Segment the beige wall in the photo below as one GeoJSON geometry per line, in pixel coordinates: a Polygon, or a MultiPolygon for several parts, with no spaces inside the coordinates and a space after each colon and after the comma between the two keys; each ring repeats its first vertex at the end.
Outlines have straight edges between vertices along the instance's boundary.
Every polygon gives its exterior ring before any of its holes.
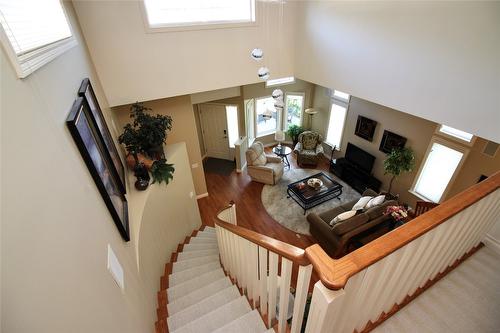
{"type": "MultiPolygon", "coordinates": [[[[416,159],[416,165],[413,172],[402,175],[395,180],[391,192],[399,194],[402,201],[408,203],[414,207],[417,198],[408,192],[412,184],[436,127],[435,123],[358,98],[353,96],[348,111],[341,146],[341,151],[335,153],[334,157],[344,156],[348,141],[376,157],[373,169],[373,175],[382,182],[381,190],[388,190],[390,175],[384,175],[383,162],[387,155],[380,151],[379,146],[385,129],[408,138],[406,147],[411,147],[414,151],[416,159]],[[372,143],[354,134],[358,115],[364,116],[378,122],[372,143]]],[[[316,85],[314,107],[319,107],[320,112],[314,116],[313,123],[317,131],[325,135],[328,123],[330,98],[328,94],[328,90],[316,85]]]]}
{"type": "Polygon", "coordinates": [[[457,2],[437,1],[300,1],[297,13],[294,72],[300,78],[324,86],[341,90],[364,99],[437,122],[443,123],[500,143],[500,111],[500,23],[500,2],[480,1],[457,2]]]}
{"type": "Polygon", "coordinates": [[[500,170],[500,149],[498,149],[496,155],[493,157],[484,154],[483,151],[488,141],[478,137],[471,148],[467,157],[463,165],[449,191],[446,198],[449,198],[456,194],[477,183],[481,175],[491,176],[491,175],[500,170]]]}
{"type": "MultiPolygon", "coordinates": [[[[202,158],[198,136],[195,117],[193,108],[189,95],[175,97],[145,102],[145,106],[153,109],[153,113],[158,114],[170,115],[173,118],[172,131],[168,133],[167,140],[167,144],[171,144],[179,142],[186,142],[190,163],[191,165],[198,164],[198,166],[192,169],[193,180],[197,195],[205,194],[207,191],[204,173],[203,169],[202,158]]],[[[130,121],[129,114],[130,105],[112,108],[117,117],[119,122],[120,132],[122,127],[130,121]]]]}
{"type": "Polygon", "coordinates": [[[116,132],[112,123],[113,118],[86,50],[71,3],[65,2],[72,28],[79,44],[22,80],[18,79],[4,52],[0,51],[1,180],[1,296],[2,302],[0,331],[16,333],[33,332],[47,333],[60,332],[153,332],[156,318],[156,293],[159,287],[159,278],[170,250],[196,227],[200,222],[195,200],[188,195],[194,190],[185,150],[169,157],[178,166],[174,179],[167,187],[154,185],[149,192],[137,192],[132,186],[133,176],[129,174],[128,193],[131,239],[130,243],[123,241],[66,126],[65,121],[83,78],[90,77],[109,126],[114,136],[116,132]],[[111,246],[124,270],[125,286],[124,292],[119,288],[106,268],[108,243],[111,246]],[[154,203],[156,190],[169,197],[159,206],[154,203]]]}
{"type": "Polygon", "coordinates": [[[137,100],[144,101],[223,88],[239,86],[243,84],[258,82],[257,69],[264,63],[269,67],[274,78],[293,75],[293,28],[294,24],[293,3],[287,3],[282,11],[278,2],[257,2],[257,25],[237,28],[151,33],[146,31],[141,10],[140,1],[75,1],[75,7],[92,56],[110,104],[114,106],[133,103],[137,100]],[[262,63],[255,62],[249,55],[254,47],[262,47],[265,59],[262,63]]]}

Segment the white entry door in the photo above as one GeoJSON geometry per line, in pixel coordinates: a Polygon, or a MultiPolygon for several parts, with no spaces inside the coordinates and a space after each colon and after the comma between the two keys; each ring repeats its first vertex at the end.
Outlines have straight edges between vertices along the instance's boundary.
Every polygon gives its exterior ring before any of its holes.
{"type": "Polygon", "coordinates": [[[213,104],[200,104],[200,116],[203,135],[207,156],[217,158],[232,160],[230,150],[228,136],[227,122],[226,109],[225,105],[213,104]]]}

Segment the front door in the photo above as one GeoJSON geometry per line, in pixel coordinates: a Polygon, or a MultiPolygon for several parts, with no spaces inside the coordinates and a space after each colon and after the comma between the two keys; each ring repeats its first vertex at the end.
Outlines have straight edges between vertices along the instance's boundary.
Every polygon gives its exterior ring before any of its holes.
{"type": "Polygon", "coordinates": [[[200,114],[203,137],[207,156],[210,157],[232,160],[230,152],[228,136],[226,110],[225,105],[213,104],[200,104],[200,114]]]}

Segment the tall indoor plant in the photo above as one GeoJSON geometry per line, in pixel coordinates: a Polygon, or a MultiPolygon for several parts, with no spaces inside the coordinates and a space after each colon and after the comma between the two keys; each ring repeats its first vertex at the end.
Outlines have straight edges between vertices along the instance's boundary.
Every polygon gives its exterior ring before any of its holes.
{"type": "Polygon", "coordinates": [[[391,194],[391,191],[394,180],[404,172],[411,172],[415,164],[415,159],[413,151],[411,148],[404,147],[404,148],[393,149],[384,161],[384,174],[389,174],[392,176],[389,185],[388,194],[391,194]]]}
{"type": "Polygon", "coordinates": [[[303,131],[304,133],[304,128],[300,127],[302,126],[294,125],[290,125],[292,126],[289,126],[287,131],[286,134],[290,137],[292,138],[293,143],[293,147],[295,147],[298,142],[298,137],[303,131]]]}
{"type": "Polygon", "coordinates": [[[173,164],[168,164],[163,153],[163,146],[167,137],[167,131],[170,131],[172,127],[172,118],[167,115],[152,115],[148,113],[151,109],[144,106],[143,104],[136,102],[130,107],[130,116],[134,121],[124,126],[124,132],[119,136],[118,141],[125,146],[128,152],[133,158],[131,165],[134,171],[137,181],[135,185],[138,190],[144,190],[149,183],[149,170],[153,179],[152,183],[165,181],[168,184],[173,177],[174,169],[173,164]]]}

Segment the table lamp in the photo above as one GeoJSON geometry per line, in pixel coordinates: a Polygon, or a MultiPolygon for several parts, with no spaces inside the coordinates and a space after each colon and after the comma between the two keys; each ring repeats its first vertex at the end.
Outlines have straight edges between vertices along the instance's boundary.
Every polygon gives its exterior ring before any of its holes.
{"type": "Polygon", "coordinates": [[[278,149],[281,149],[281,141],[282,143],[285,139],[285,133],[281,130],[277,130],[275,133],[275,139],[278,143],[278,149]]]}

